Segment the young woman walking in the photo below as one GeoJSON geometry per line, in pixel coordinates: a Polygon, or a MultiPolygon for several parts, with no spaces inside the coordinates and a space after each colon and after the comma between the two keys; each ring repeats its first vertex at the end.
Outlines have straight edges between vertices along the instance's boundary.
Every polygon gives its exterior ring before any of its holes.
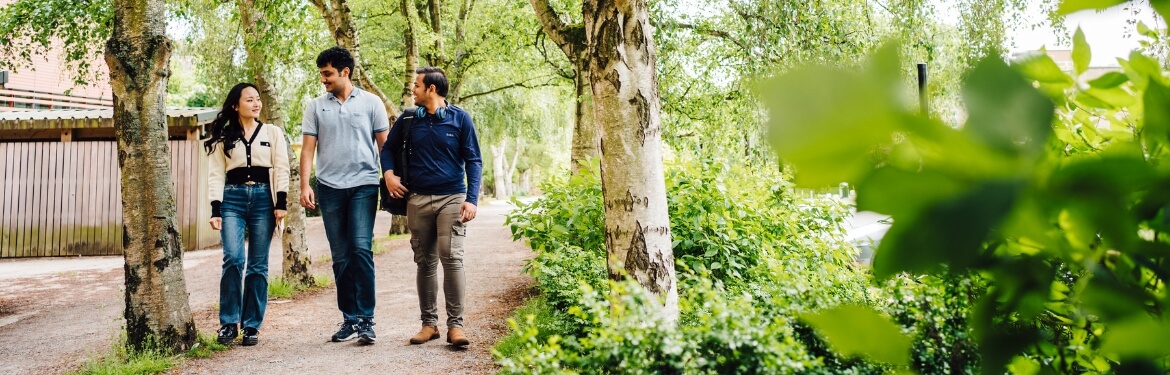
{"type": "Polygon", "coordinates": [[[218,342],[225,344],[233,342],[243,330],[242,346],[256,345],[267,303],[269,247],[277,224],[285,217],[289,175],[289,165],[286,136],[281,128],[258,121],[262,106],[257,88],[249,83],[239,83],[231,89],[217,117],[211,125],[210,138],[204,144],[210,157],[209,178],[209,191],[212,209],[210,224],[214,230],[220,230],[224,253],[220,289],[218,342]]]}

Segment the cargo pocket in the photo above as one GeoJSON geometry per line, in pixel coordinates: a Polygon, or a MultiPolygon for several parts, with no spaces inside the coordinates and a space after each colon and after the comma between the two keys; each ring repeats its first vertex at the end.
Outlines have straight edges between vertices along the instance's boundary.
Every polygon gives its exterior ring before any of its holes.
{"type": "Polygon", "coordinates": [[[414,256],[414,262],[419,263],[423,262],[425,256],[424,252],[420,248],[419,243],[420,243],[419,239],[411,238],[410,241],[410,245],[412,249],[414,256]]]}
{"type": "Polygon", "coordinates": [[[466,236],[466,231],[467,229],[465,224],[461,222],[455,222],[457,223],[452,225],[451,242],[451,258],[455,260],[462,260],[464,255],[464,244],[466,236]]]}

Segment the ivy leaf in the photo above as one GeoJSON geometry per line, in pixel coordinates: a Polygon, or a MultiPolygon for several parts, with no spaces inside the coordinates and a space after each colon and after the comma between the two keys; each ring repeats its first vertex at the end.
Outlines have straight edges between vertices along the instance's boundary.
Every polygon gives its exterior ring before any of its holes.
{"type": "Polygon", "coordinates": [[[1060,5],[1057,11],[1058,14],[1065,15],[1083,10],[1094,9],[1100,10],[1105,9],[1127,2],[1129,0],[1064,0],[1060,5]]]}
{"type": "Polygon", "coordinates": [[[1076,76],[1082,74],[1087,70],[1091,60],[1091,51],[1084,34],[1081,28],[1079,26],[1074,34],[1072,56],[1076,76]]]}
{"type": "Polygon", "coordinates": [[[964,131],[990,146],[1013,154],[1034,157],[1044,151],[1044,146],[1050,134],[1054,108],[1052,101],[1038,91],[1016,71],[1010,68],[997,57],[983,59],[970,74],[963,90],[963,96],[969,115],[964,131]]]}
{"type": "Polygon", "coordinates": [[[804,68],[768,81],[760,88],[763,100],[769,109],[769,138],[778,154],[796,167],[796,183],[802,186],[817,186],[834,185],[840,182],[855,182],[872,170],[871,150],[879,145],[890,141],[892,133],[899,129],[905,107],[899,103],[900,82],[889,77],[898,77],[898,70],[888,71],[879,67],[897,67],[898,46],[885,46],[875,56],[869,65],[880,68],[869,69],[862,73],[821,66],[804,68]]]}
{"type": "Polygon", "coordinates": [[[901,333],[900,328],[872,308],[862,306],[846,305],[803,315],[802,319],[818,331],[835,351],[844,356],[864,355],[877,361],[902,366],[908,366],[911,343],[910,338],[901,333]]]}

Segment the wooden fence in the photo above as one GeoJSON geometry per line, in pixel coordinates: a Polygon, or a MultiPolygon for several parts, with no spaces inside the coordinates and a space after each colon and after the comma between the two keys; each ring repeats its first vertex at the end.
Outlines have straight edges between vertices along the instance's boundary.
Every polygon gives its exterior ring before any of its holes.
{"type": "MultiPolygon", "coordinates": [[[[0,258],[122,254],[122,208],[120,176],[115,141],[89,142],[0,142],[0,179],[3,189],[0,196],[0,258]]],[[[206,184],[207,163],[198,140],[170,141],[172,177],[174,183],[178,225],[186,249],[208,247],[219,243],[218,232],[212,231],[206,221],[210,213],[206,184]]]]}

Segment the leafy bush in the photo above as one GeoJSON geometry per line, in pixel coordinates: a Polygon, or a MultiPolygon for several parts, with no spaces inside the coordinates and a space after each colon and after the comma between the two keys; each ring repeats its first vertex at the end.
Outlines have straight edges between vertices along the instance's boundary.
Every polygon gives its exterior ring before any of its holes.
{"type": "MultiPolygon", "coordinates": [[[[894,93],[900,86],[896,47],[883,48],[860,73],[825,67],[809,67],[768,82],[765,97],[771,111],[785,115],[771,117],[773,145],[800,171],[798,184],[815,186],[843,180],[858,186],[858,208],[889,214],[895,219],[874,258],[874,276],[883,281],[905,273],[949,278],[951,274],[971,274],[974,285],[988,285],[962,294],[935,286],[919,289],[914,298],[935,298],[928,308],[970,309],[964,320],[919,324],[920,334],[950,333],[960,338],[944,345],[921,341],[915,361],[958,360],[969,355],[968,337],[979,345],[978,365],[984,372],[1063,373],[1149,371],[1159,373],[1170,370],[1170,317],[1165,283],[1170,277],[1170,195],[1165,187],[1170,185],[1170,80],[1157,61],[1134,51],[1121,65],[1121,70],[1079,84],[1091,56],[1082,32],[1074,36],[1074,73],[1069,76],[1044,54],[1024,56],[1010,65],[995,56],[984,59],[969,73],[963,90],[967,113],[966,124],[957,129],[905,108],[894,93]],[[890,146],[889,158],[880,166],[872,164],[867,150],[890,146]]],[[[905,304],[896,314],[904,319],[944,318],[921,313],[923,308],[905,304]]],[[[970,371],[969,362],[957,361],[950,371],[970,371]]]]}
{"type": "Polygon", "coordinates": [[[859,373],[880,372],[881,367],[859,360],[841,359],[832,354],[808,327],[797,324],[797,314],[843,303],[868,304],[866,275],[852,262],[857,250],[842,241],[841,222],[848,213],[843,205],[831,199],[798,196],[778,173],[712,163],[671,165],[667,172],[674,249],[679,271],[681,321],[677,327],[658,323],[656,298],[633,285],[619,284],[621,297],[612,297],[606,271],[603,232],[593,228],[604,228],[600,183],[593,172],[552,180],[543,185],[544,198],[515,210],[507,219],[516,238],[526,238],[538,255],[525,266],[528,273],[534,277],[551,314],[516,315],[527,323],[517,326],[506,347],[499,348],[501,364],[510,372],[602,372],[619,367],[628,373],[720,373],[787,372],[859,373]],[[555,333],[539,327],[557,326],[555,333]]]}

